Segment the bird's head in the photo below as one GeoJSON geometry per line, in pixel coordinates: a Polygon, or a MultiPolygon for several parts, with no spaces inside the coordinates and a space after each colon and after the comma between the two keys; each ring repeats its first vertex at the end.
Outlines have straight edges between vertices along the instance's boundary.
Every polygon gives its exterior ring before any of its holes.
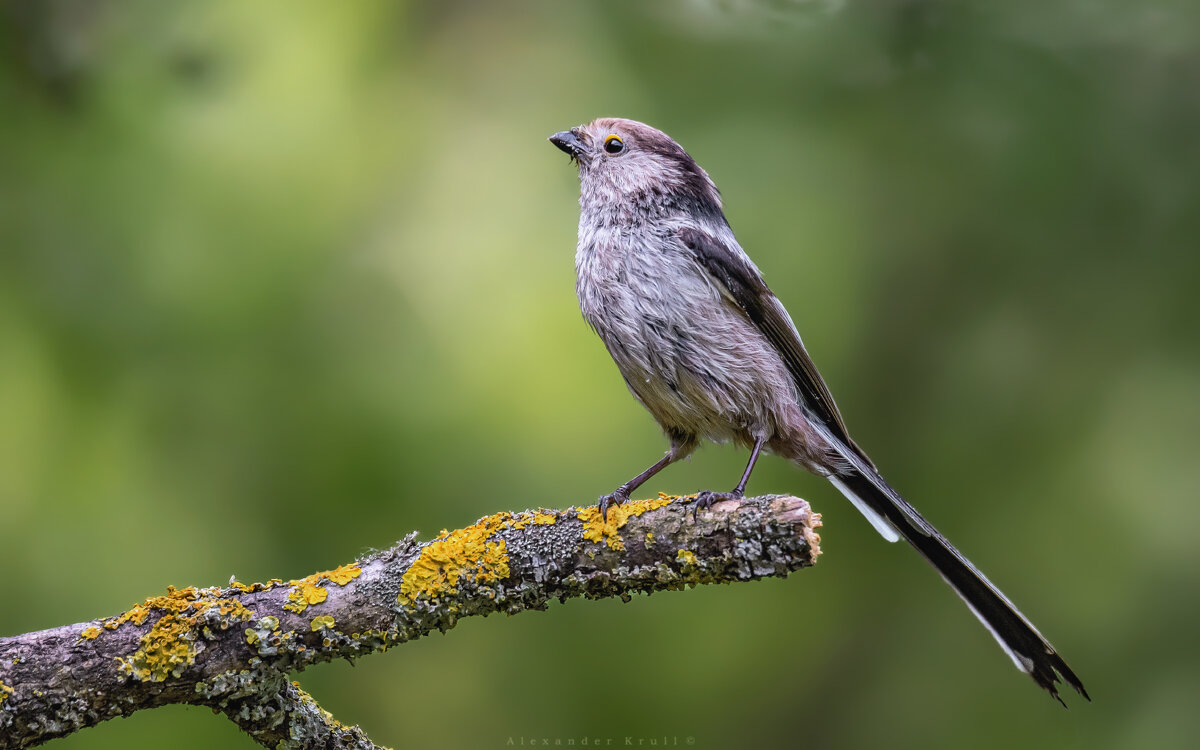
{"type": "Polygon", "coordinates": [[[719,192],[707,174],[681,146],[664,133],[641,122],[617,118],[601,118],[550,136],[549,140],[578,164],[581,183],[581,203],[586,207],[592,202],[653,212],[672,209],[721,211],[719,192]]]}

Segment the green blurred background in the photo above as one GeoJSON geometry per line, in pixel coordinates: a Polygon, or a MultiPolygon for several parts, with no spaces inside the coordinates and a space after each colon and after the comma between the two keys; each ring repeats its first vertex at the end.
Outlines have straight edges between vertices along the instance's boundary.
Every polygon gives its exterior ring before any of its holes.
{"type": "MultiPolygon", "coordinates": [[[[830,486],[773,457],[761,464],[750,490],[806,496],[826,518],[822,563],[789,579],[616,601],[573,601],[544,612],[463,622],[456,630],[359,661],[315,667],[300,679],[337,717],[396,747],[490,748],[523,737],[693,737],[697,747],[1193,748],[1200,733],[1200,349],[1200,8],[1193,2],[684,2],[113,2],[48,0],[0,6],[0,634],[13,634],[113,614],[167,586],[302,576],[419,530],[427,536],[497,510],[587,503],[657,458],[666,443],[579,316],[573,292],[577,175],[546,135],[604,114],[641,118],[678,138],[721,185],[730,222],[796,320],[856,435],[894,483],[1023,607],[1071,662],[1096,701],[1064,711],[1018,673],[943,583],[906,547],[885,545],[830,486]]],[[[49,748],[253,747],[231,724],[203,709],[172,707],[109,722],[49,748]]],[[[710,446],[645,487],[644,495],[732,486],[746,455],[710,446]]]]}

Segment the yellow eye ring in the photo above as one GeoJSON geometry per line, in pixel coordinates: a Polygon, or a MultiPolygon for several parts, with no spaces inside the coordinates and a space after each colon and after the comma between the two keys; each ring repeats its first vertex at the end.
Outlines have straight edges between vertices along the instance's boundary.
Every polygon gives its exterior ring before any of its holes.
{"type": "Polygon", "coordinates": [[[604,150],[610,154],[619,154],[624,150],[625,146],[621,138],[614,134],[609,134],[604,141],[604,150]]]}

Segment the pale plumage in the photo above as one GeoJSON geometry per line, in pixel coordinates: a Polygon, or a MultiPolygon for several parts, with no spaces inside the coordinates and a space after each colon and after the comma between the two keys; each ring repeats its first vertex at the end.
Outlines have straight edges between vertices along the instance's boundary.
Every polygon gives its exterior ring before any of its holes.
{"type": "Polygon", "coordinates": [[[1082,684],[1049,643],[999,591],[880,476],[873,463],[853,441],[829,391],[809,357],[791,319],[736,240],[725,219],[718,190],[708,176],[677,143],[658,130],[636,121],[606,118],[553,135],[550,140],[578,162],[581,182],[579,237],[576,256],[577,290],[582,313],[604,342],[631,391],[663,427],[672,445],[665,457],[600,501],[603,509],[628,499],[629,493],[667,465],[691,453],[700,439],[735,442],[753,449],[745,472],[733,492],[698,492],[697,508],[721,499],[740,499],[759,453],[764,449],[792,460],[831,481],[888,541],[904,538],[923,555],[962,598],[1018,666],[1055,697],[1060,676],[1086,697],[1082,684]]]}

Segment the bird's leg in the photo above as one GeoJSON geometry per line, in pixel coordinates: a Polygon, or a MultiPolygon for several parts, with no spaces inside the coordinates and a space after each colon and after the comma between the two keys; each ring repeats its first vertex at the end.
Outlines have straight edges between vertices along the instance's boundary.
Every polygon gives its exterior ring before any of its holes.
{"type": "Polygon", "coordinates": [[[740,500],[744,498],[745,488],[765,442],[765,438],[757,438],[746,468],[737,486],[731,492],[717,492],[706,490],[697,493],[693,508],[693,518],[699,509],[707,509],[715,502],[727,500],[740,500]]]}
{"type": "Polygon", "coordinates": [[[679,457],[673,448],[661,459],[641,473],[622,485],[614,492],[599,498],[599,509],[603,519],[607,520],[607,511],[610,505],[620,505],[629,499],[631,493],[660,471],[679,457]]]}

